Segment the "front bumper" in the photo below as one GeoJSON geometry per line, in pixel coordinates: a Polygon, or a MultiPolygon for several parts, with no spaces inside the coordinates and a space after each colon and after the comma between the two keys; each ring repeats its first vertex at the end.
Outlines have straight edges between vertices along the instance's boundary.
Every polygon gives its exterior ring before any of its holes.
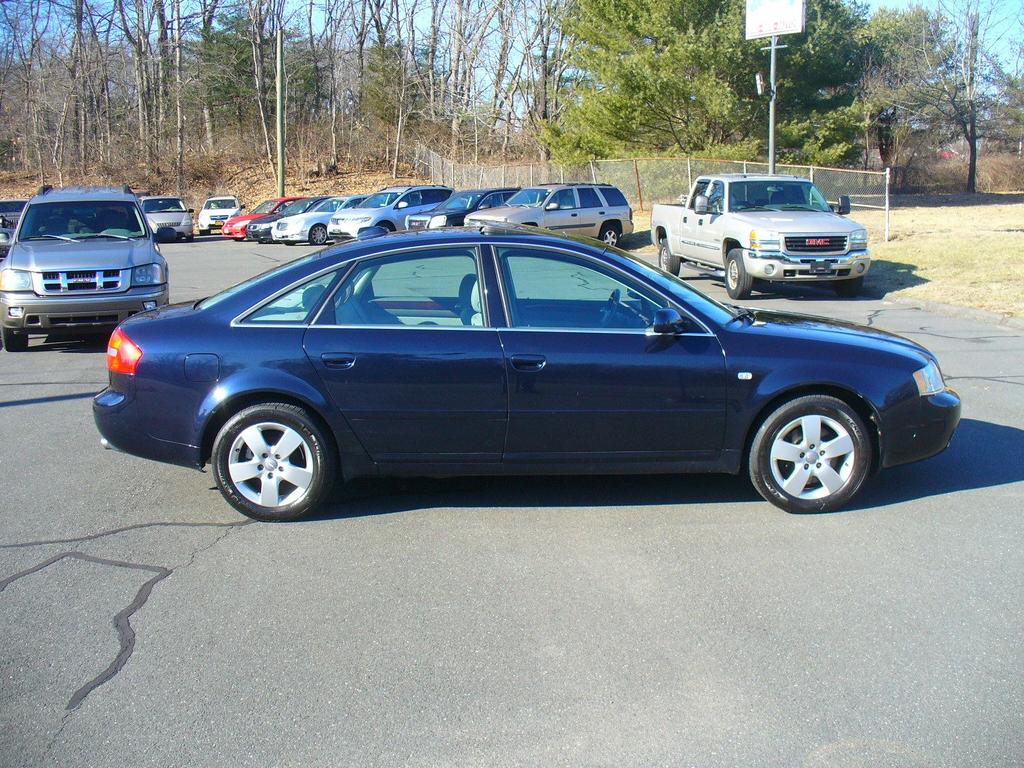
{"type": "Polygon", "coordinates": [[[297,243],[306,242],[308,239],[308,231],[280,231],[274,230],[272,234],[272,238],[274,242],[290,242],[297,243]]]}
{"type": "Polygon", "coordinates": [[[246,239],[264,243],[271,242],[273,238],[271,227],[267,227],[263,228],[251,228],[246,230],[246,239]]]}
{"type": "Polygon", "coordinates": [[[957,392],[947,389],[937,394],[908,399],[894,408],[883,418],[881,426],[882,456],[881,467],[890,467],[922,460],[940,453],[949,445],[960,419],[961,411],[961,400],[957,392]]]}
{"type": "Polygon", "coordinates": [[[211,220],[207,222],[200,221],[197,227],[201,230],[207,230],[222,229],[224,224],[226,220],[211,220]]]}
{"type": "Polygon", "coordinates": [[[743,249],[744,266],[748,274],[755,278],[773,281],[831,281],[861,278],[870,271],[871,261],[867,249],[857,250],[841,255],[795,255],[778,252],[765,252],[743,249]]]}
{"type": "Polygon", "coordinates": [[[328,223],[328,235],[335,239],[340,239],[345,240],[355,238],[360,231],[376,226],[373,221],[366,222],[356,222],[328,223]]]}
{"type": "Polygon", "coordinates": [[[146,310],[145,304],[152,302],[158,307],[168,304],[168,285],[137,287],[113,295],[51,296],[41,297],[31,293],[13,292],[0,293],[0,313],[3,327],[27,333],[47,334],[71,331],[112,328],[133,315],[146,310]],[[12,316],[12,309],[20,309],[20,316],[12,316]]]}

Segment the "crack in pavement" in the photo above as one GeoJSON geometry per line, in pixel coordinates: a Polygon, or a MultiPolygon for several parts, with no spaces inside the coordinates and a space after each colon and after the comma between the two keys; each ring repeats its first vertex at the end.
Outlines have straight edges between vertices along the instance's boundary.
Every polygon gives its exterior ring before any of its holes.
{"type": "Polygon", "coordinates": [[[917,330],[910,332],[912,333],[959,341],[974,342],[985,342],[990,340],[1019,339],[1023,337],[1019,335],[1008,335],[966,336],[957,336],[945,334],[927,330],[930,326],[920,326],[917,330]]]}
{"type": "Polygon", "coordinates": [[[190,567],[199,555],[217,545],[235,530],[253,524],[254,519],[235,523],[189,523],[159,522],[133,525],[76,538],[63,540],[49,540],[3,545],[3,548],[9,548],[85,542],[120,533],[154,527],[217,527],[226,529],[210,543],[192,551],[188,561],[181,566],[171,567],[104,558],[73,550],[59,553],[17,573],[0,580],[0,594],[12,584],[66,559],[70,559],[107,566],[147,572],[154,574],[138,590],[131,602],[113,617],[113,625],[119,636],[119,650],[114,659],[106,669],[74,691],[66,706],[66,713],[56,735],[60,734],[67,722],[67,717],[96,689],[113,679],[124,667],[132,656],[135,647],[136,633],[130,622],[131,617],[146,604],[155,586],[178,570],[190,567]]]}

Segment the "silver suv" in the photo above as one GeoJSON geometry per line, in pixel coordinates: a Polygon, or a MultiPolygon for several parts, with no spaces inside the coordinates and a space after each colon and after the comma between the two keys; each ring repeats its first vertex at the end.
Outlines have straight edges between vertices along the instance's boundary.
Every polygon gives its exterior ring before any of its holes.
{"type": "Polygon", "coordinates": [[[132,190],[67,188],[56,191],[44,186],[24,209],[8,257],[0,267],[0,319],[3,347],[10,352],[25,351],[30,335],[74,335],[111,329],[136,312],[154,309],[168,303],[168,268],[157,243],[176,240],[175,230],[161,226],[154,235],[132,190]]]}
{"type": "Polygon", "coordinates": [[[373,227],[380,227],[391,232],[408,229],[407,217],[432,209],[449,198],[453,192],[449,187],[430,185],[398,186],[385,188],[369,196],[358,207],[337,212],[328,222],[328,235],[337,241],[356,237],[361,231],[373,227]]]}
{"type": "Polygon", "coordinates": [[[505,206],[471,214],[466,217],[465,225],[470,226],[496,222],[542,227],[566,234],[584,235],[597,238],[612,246],[617,245],[621,236],[633,232],[632,210],[622,192],[612,185],[600,184],[545,184],[523,189],[508,199],[505,206]]]}

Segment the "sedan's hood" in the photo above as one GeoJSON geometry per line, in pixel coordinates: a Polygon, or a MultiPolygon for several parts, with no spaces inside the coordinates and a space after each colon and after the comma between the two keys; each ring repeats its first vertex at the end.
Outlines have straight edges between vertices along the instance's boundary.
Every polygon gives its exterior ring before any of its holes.
{"type": "Polygon", "coordinates": [[[786,234],[846,234],[859,229],[863,229],[862,225],[833,213],[806,211],[752,211],[732,214],[734,220],[742,225],[748,225],[752,228],[770,229],[786,234]]]}
{"type": "Polygon", "coordinates": [[[269,225],[277,221],[283,217],[279,214],[269,214],[257,218],[256,220],[260,226],[269,225]]]}
{"type": "Polygon", "coordinates": [[[33,241],[16,243],[10,254],[10,267],[38,271],[121,269],[152,263],[160,259],[153,243],[146,238],[127,241],[100,239],[73,243],[62,241],[33,241]]]}
{"type": "Polygon", "coordinates": [[[515,223],[525,221],[536,220],[538,216],[542,217],[544,213],[543,209],[520,206],[505,206],[476,212],[469,214],[473,221],[484,221],[507,222],[515,223]]]}
{"type": "Polygon", "coordinates": [[[250,214],[252,213],[232,217],[226,220],[224,224],[234,224],[253,221],[264,217],[269,214],[250,214]]]}
{"type": "Polygon", "coordinates": [[[850,322],[816,316],[773,310],[755,309],[755,326],[785,331],[790,337],[795,333],[805,334],[807,338],[823,340],[832,339],[849,343],[861,343],[866,346],[874,346],[883,345],[898,349],[903,352],[912,352],[922,355],[930,360],[935,358],[926,348],[911,340],[893,333],[879,329],[850,322]]]}

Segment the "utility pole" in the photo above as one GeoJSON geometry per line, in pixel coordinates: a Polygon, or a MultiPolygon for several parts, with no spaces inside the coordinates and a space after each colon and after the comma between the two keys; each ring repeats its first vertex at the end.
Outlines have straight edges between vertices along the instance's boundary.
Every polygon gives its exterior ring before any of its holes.
{"type": "Polygon", "coordinates": [[[277,178],[278,196],[282,198],[285,194],[285,150],[284,95],[284,40],[283,27],[279,26],[277,31],[276,46],[276,131],[277,153],[277,178]]]}
{"type": "Polygon", "coordinates": [[[761,50],[770,50],[770,65],[769,84],[770,94],[768,149],[769,174],[775,174],[776,165],[775,127],[776,121],[776,104],[777,98],[776,75],[777,51],[789,46],[778,45],[778,35],[771,35],[771,45],[761,50]]]}

